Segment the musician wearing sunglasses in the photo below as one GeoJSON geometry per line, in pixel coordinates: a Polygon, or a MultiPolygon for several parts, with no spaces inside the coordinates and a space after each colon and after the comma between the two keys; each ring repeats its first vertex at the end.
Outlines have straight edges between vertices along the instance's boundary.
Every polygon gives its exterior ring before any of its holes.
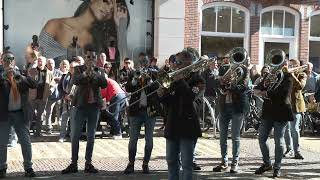
{"type": "Polygon", "coordinates": [[[143,124],[145,128],[145,148],[142,169],[144,174],[149,174],[149,168],[148,163],[149,163],[153,147],[153,134],[157,113],[158,97],[156,93],[154,93],[158,88],[158,83],[153,83],[151,77],[147,73],[140,70],[136,70],[133,74],[133,76],[130,76],[125,86],[127,92],[133,95],[130,97],[128,114],[130,123],[130,137],[128,151],[129,149],[129,162],[124,172],[125,174],[129,174],[134,173],[134,168],[135,158],[137,150],[137,142],[139,138],[140,131],[143,124]],[[142,88],[145,88],[139,92],[138,90],[142,88]]]}
{"type": "Polygon", "coordinates": [[[36,88],[36,82],[29,77],[21,75],[20,72],[15,70],[14,65],[14,56],[11,52],[7,52],[2,55],[4,71],[0,75],[0,142],[0,178],[4,178],[6,175],[7,163],[7,146],[9,138],[9,134],[11,126],[13,126],[17,134],[22,150],[22,154],[24,161],[25,177],[35,177],[35,174],[32,168],[32,153],[31,142],[29,132],[29,126],[28,111],[27,107],[30,106],[28,99],[28,94],[29,88],[36,88]]]}
{"type": "MultiPolygon", "coordinates": [[[[307,77],[306,73],[302,72],[298,72],[294,73],[291,73],[293,81],[293,86],[291,96],[292,109],[294,114],[294,120],[288,123],[286,130],[285,137],[286,145],[287,149],[285,153],[284,152],[284,157],[294,155],[295,160],[296,159],[304,159],[300,151],[300,126],[302,118],[302,114],[306,111],[304,98],[302,94],[302,91],[306,85],[307,77]]],[[[290,61],[289,59],[289,69],[292,68],[296,68],[300,66],[300,62],[299,61],[295,59],[291,59],[290,61]]]]}
{"type": "MultiPolygon", "coordinates": [[[[263,163],[254,173],[260,175],[267,171],[273,170],[273,177],[279,177],[281,174],[280,170],[284,151],[284,139],[285,129],[288,123],[294,119],[291,103],[291,94],[293,87],[293,79],[290,73],[283,71],[283,80],[279,81],[279,75],[276,82],[265,82],[265,79],[259,83],[254,90],[254,94],[264,99],[261,118],[262,118],[261,123],[259,129],[259,142],[260,148],[263,158],[263,163]],[[267,142],[269,136],[273,128],[274,129],[275,153],[275,160],[273,166],[270,159],[270,155],[269,148],[267,142]],[[274,84],[279,84],[275,87],[274,84]],[[276,88],[269,88],[274,87],[276,88]]],[[[282,69],[288,69],[287,64],[283,62],[282,69]]]]}
{"type": "MultiPolygon", "coordinates": [[[[198,114],[196,112],[194,105],[194,101],[204,87],[205,82],[198,73],[190,73],[187,77],[182,74],[177,75],[171,83],[169,90],[166,92],[162,89],[157,90],[160,97],[161,101],[167,108],[167,120],[164,133],[166,140],[166,159],[168,167],[168,180],[174,180],[179,179],[180,169],[179,160],[181,156],[182,175],[180,178],[184,180],[189,180],[193,179],[193,161],[195,145],[198,137],[201,137],[201,132],[198,114]]],[[[175,65],[172,70],[175,71],[188,66],[199,59],[198,53],[192,48],[187,48],[176,55],[175,65]]]]}
{"type": "Polygon", "coordinates": [[[71,135],[72,153],[71,164],[61,172],[64,174],[74,173],[78,172],[78,162],[79,142],[81,134],[82,128],[85,122],[87,123],[87,140],[85,160],[85,173],[98,173],[98,171],[92,164],[92,156],[94,145],[95,134],[98,121],[100,114],[100,110],[103,105],[103,101],[100,92],[102,88],[107,88],[107,81],[104,74],[103,69],[96,67],[96,63],[97,59],[95,50],[92,45],[86,45],[85,49],[86,55],[85,61],[85,65],[75,67],[74,77],[73,82],[78,88],[73,99],[73,103],[72,103],[75,107],[75,117],[71,119],[71,135]]]}

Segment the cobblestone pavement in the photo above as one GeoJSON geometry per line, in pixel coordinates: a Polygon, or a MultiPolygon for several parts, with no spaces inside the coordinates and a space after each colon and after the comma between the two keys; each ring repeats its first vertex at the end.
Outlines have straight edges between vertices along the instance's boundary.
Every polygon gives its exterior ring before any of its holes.
{"type": "MultiPolygon", "coordinates": [[[[128,137],[121,140],[115,140],[108,138],[96,139],[93,158],[93,164],[101,171],[96,175],[83,174],[84,164],[85,142],[80,143],[79,165],[80,173],[69,175],[61,175],[60,171],[67,166],[70,161],[71,153],[71,145],[69,142],[59,143],[57,136],[48,136],[32,139],[33,143],[33,158],[34,168],[40,178],[59,179],[127,179],[152,180],[167,179],[167,167],[165,159],[165,140],[161,135],[157,134],[159,136],[154,138],[154,147],[150,164],[150,170],[153,172],[149,175],[141,175],[141,168],[144,149],[144,140],[140,139],[138,143],[137,161],[135,165],[136,173],[132,175],[122,175],[127,163],[127,154],[128,137]]],[[[263,176],[257,176],[253,174],[255,168],[259,166],[261,162],[261,155],[257,139],[249,135],[243,137],[241,143],[240,164],[241,172],[236,175],[230,174],[229,172],[223,173],[215,173],[211,171],[213,166],[217,166],[220,161],[219,156],[220,156],[219,139],[209,138],[206,134],[204,138],[199,139],[196,149],[196,158],[202,169],[201,171],[195,173],[194,179],[268,179],[272,177],[272,173],[267,173],[263,176]]],[[[283,179],[320,179],[320,138],[314,137],[304,137],[301,142],[302,152],[305,157],[305,160],[284,159],[283,164],[283,179]]],[[[23,171],[21,149],[17,146],[8,150],[8,175],[9,179],[22,179],[23,171]]],[[[271,155],[274,155],[274,144],[273,139],[269,140],[271,155]]],[[[231,156],[231,142],[229,139],[229,153],[231,156]]]]}

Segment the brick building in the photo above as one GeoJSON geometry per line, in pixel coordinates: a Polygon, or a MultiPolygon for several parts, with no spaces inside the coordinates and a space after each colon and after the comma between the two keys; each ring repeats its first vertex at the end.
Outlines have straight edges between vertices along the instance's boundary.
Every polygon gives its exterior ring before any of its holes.
{"type": "Polygon", "coordinates": [[[320,72],[320,0],[257,0],[253,1],[247,0],[231,0],[227,1],[211,0],[185,0],[185,25],[184,46],[191,46],[197,48],[203,54],[223,56],[233,47],[240,46],[246,48],[251,58],[251,63],[261,65],[263,64],[266,54],[272,49],[283,49],[289,58],[297,58],[303,61],[310,61],[314,63],[316,71],[320,72]]]}

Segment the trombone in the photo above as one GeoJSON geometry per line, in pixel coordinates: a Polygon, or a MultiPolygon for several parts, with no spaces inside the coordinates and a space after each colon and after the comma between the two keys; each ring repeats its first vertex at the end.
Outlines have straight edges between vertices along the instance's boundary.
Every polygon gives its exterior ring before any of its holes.
{"type": "MultiPolygon", "coordinates": [[[[122,99],[107,106],[107,108],[112,106],[120,102],[121,102],[134,94],[135,94],[143,90],[148,87],[153,86],[156,82],[159,86],[160,87],[145,96],[148,97],[152,95],[157,92],[159,88],[169,89],[170,89],[171,86],[174,81],[175,83],[175,77],[182,75],[185,77],[189,76],[191,73],[199,71],[203,71],[210,63],[215,61],[217,59],[215,58],[205,58],[201,57],[200,59],[193,64],[177,70],[170,73],[160,73],[157,79],[151,83],[129,94],[125,97],[122,99]]],[[[125,108],[123,110],[139,102],[139,100],[136,101],[131,103],[125,108]]],[[[151,78],[149,74],[146,72],[143,74],[149,78],[151,78]]]]}

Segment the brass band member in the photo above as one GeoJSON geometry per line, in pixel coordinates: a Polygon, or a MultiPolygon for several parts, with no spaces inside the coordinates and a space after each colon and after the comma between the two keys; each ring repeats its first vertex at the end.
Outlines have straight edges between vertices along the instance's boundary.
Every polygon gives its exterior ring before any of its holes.
{"type": "Polygon", "coordinates": [[[277,88],[267,90],[270,85],[264,86],[271,83],[263,81],[258,84],[258,85],[254,91],[255,95],[262,97],[264,100],[262,111],[262,120],[261,124],[259,128],[259,143],[263,158],[263,163],[260,168],[255,171],[255,174],[262,174],[267,171],[274,169],[273,177],[279,177],[280,175],[281,162],[283,157],[284,147],[284,139],[285,129],[289,121],[293,121],[294,119],[291,103],[291,98],[290,100],[293,84],[293,79],[291,74],[283,71],[283,79],[277,88]],[[273,167],[270,159],[269,148],[267,142],[269,136],[272,130],[274,128],[275,154],[275,161],[273,167]]]}
{"type": "MultiPolygon", "coordinates": [[[[179,158],[181,153],[182,179],[185,180],[189,180],[193,179],[193,157],[195,145],[198,137],[201,137],[201,132],[199,118],[193,105],[194,100],[201,90],[204,90],[203,84],[206,82],[197,74],[193,74],[193,77],[185,77],[182,73],[173,78],[175,79],[169,90],[171,92],[164,94],[163,88],[157,93],[161,96],[161,100],[167,108],[167,120],[164,133],[166,140],[166,159],[168,166],[168,180],[175,180],[179,179],[179,170],[180,172],[179,158]]],[[[197,56],[192,48],[188,48],[177,54],[176,59],[176,70],[190,65],[197,60],[197,56]]]]}
{"type": "MultiPolygon", "coordinates": [[[[292,93],[291,94],[292,108],[294,115],[294,120],[288,123],[285,135],[286,146],[287,148],[286,152],[284,153],[284,157],[288,156],[292,156],[294,151],[294,158],[297,159],[304,159],[300,152],[300,126],[302,118],[302,113],[306,112],[305,106],[305,102],[302,94],[302,90],[303,90],[306,84],[307,77],[306,73],[302,72],[297,72],[299,73],[292,73],[293,85],[292,93]]],[[[295,59],[291,59],[289,62],[289,68],[293,68],[301,66],[299,61],[295,59]]]]}
{"type": "Polygon", "coordinates": [[[130,76],[125,86],[127,91],[127,92],[131,93],[135,92],[139,89],[146,87],[141,92],[136,93],[131,96],[129,104],[130,105],[128,113],[130,124],[130,138],[128,147],[129,153],[129,162],[124,172],[125,174],[129,174],[134,173],[134,168],[135,158],[137,150],[137,144],[139,137],[140,131],[143,124],[145,128],[145,151],[143,160],[142,169],[144,174],[149,174],[149,168],[148,164],[150,160],[153,147],[153,133],[156,120],[157,112],[158,97],[156,93],[150,94],[157,90],[159,86],[157,83],[153,83],[151,77],[145,73],[144,73],[136,69],[134,76],[130,76]]]}
{"type": "Polygon", "coordinates": [[[248,105],[248,98],[245,92],[248,90],[249,75],[247,67],[243,66],[239,69],[243,73],[233,72],[237,75],[243,76],[242,77],[237,84],[230,82],[230,79],[225,79],[223,78],[225,74],[232,65],[227,64],[220,67],[219,72],[220,80],[220,84],[224,92],[219,95],[219,100],[218,100],[220,115],[219,125],[220,129],[220,139],[221,159],[221,163],[217,166],[213,168],[213,171],[216,172],[226,171],[228,168],[227,143],[228,135],[228,128],[231,120],[232,128],[231,126],[232,148],[232,153],[233,157],[230,172],[233,173],[237,173],[238,171],[239,156],[240,150],[240,135],[241,127],[243,122],[244,114],[248,105]]]}
{"type": "Polygon", "coordinates": [[[36,82],[29,77],[21,75],[18,71],[14,69],[14,56],[11,52],[7,52],[2,55],[4,71],[0,75],[0,142],[0,178],[6,178],[7,160],[7,146],[9,138],[9,132],[12,125],[16,132],[21,145],[23,158],[24,162],[25,176],[28,177],[34,177],[36,176],[33,170],[32,165],[32,150],[30,137],[29,132],[29,124],[28,111],[27,107],[30,106],[28,99],[28,94],[29,88],[36,88],[36,82]]]}
{"type": "Polygon", "coordinates": [[[75,117],[71,119],[71,135],[72,153],[71,164],[67,168],[62,171],[62,174],[74,173],[78,172],[78,162],[79,142],[81,134],[82,128],[85,122],[87,123],[87,140],[85,160],[86,160],[84,173],[98,173],[98,171],[92,164],[92,156],[94,145],[95,134],[100,112],[100,108],[102,108],[103,102],[100,91],[101,91],[101,88],[107,88],[107,81],[104,74],[103,70],[95,66],[97,59],[96,53],[94,49],[91,45],[87,45],[84,49],[85,49],[86,53],[85,65],[80,66],[76,66],[74,74],[73,84],[79,87],[78,88],[75,93],[73,101],[75,108],[75,117]]]}

